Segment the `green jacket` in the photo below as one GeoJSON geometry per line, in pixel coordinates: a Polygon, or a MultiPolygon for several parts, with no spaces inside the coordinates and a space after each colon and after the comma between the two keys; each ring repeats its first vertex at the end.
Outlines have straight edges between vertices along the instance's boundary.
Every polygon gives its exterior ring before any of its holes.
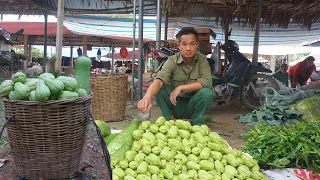
{"type": "Polygon", "coordinates": [[[278,71],[276,72],[270,76],[278,80],[284,84],[284,85],[289,86],[288,81],[289,80],[288,77],[289,77],[288,73],[283,73],[282,71],[278,71]]]}
{"type": "MultiPolygon", "coordinates": [[[[169,57],[163,66],[161,71],[157,74],[156,78],[161,80],[165,85],[170,84],[175,88],[181,85],[190,84],[194,82],[200,82],[204,88],[212,88],[212,83],[210,67],[208,62],[206,56],[198,52],[193,56],[193,61],[189,70],[184,61],[179,53],[169,57]]],[[[178,96],[188,98],[197,92],[183,92],[178,96]]]]}

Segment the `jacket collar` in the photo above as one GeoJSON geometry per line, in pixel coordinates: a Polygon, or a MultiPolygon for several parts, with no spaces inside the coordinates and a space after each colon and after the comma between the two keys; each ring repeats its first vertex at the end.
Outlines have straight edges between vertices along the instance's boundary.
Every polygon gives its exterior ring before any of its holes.
{"type": "MultiPolygon", "coordinates": [[[[179,56],[177,57],[178,59],[177,60],[177,64],[185,63],[184,62],[184,61],[181,55],[181,53],[180,53],[176,56],[179,56]]],[[[198,61],[198,52],[196,52],[196,53],[193,57],[193,62],[198,61]]]]}

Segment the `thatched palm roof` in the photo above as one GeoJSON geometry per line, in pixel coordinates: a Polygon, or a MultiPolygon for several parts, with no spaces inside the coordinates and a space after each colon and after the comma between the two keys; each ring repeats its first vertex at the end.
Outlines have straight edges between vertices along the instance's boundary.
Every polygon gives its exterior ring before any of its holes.
{"type": "MultiPolygon", "coordinates": [[[[209,18],[218,22],[227,20],[229,21],[234,19],[243,20],[245,25],[254,26],[256,21],[257,11],[257,0],[162,0],[163,4],[163,11],[168,10],[171,17],[204,17],[209,18]]],[[[301,23],[302,27],[310,29],[312,22],[320,20],[320,0],[262,0],[262,14],[261,16],[264,24],[277,25],[283,28],[287,28],[288,24],[291,22],[301,23]]],[[[66,13],[79,14],[125,14],[132,13],[133,7],[133,0],[65,0],[65,9],[66,13]]],[[[52,13],[56,12],[58,0],[0,0],[1,6],[0,14],[43,14],[46,9],[52,13]]],[[[156,0],[144,0],[144,13],[156,15],[156,0]]],[[[140,3],[137,0],[137,5],[140,3]]]]}
{"type": "MultiPolygon", "coordinates": [[[[163,0],[163,7],[168,10],[171,16],[200,17],[214,18],[217,22],[220,20],[230,20],[234,19],[243,20],[250,26],[254,26],[256,21],[258,0],[163,0]]],[[[320,0],[262,0],[262,12],[261,17],[264,24],[277,25],[283,28],[287,28],[288,24],[291,22],[301,23],[302,27],[310,29],[312,22],[320,20],[320,0]]]]}

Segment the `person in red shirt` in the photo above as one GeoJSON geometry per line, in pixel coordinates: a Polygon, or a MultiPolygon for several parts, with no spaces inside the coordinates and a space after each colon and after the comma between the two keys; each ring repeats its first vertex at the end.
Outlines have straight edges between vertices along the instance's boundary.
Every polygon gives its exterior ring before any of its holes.
{"type": "Polygon", "coordinates": [[[290,68],[288,72],[290,77],[291,87],[295,88],[298,85],[302,86],[306,84],[308,80],[311,76],[314,71],[316,71],[316,68],[314,63],[315,59],[313,56],[308,56],[306,59],[298,63],[290,68]]]}

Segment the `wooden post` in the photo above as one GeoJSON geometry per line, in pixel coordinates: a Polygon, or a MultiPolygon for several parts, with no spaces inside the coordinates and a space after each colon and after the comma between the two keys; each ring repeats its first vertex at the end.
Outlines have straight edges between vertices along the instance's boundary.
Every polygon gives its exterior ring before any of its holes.
{"type": "Polygon", "coordinates": [[[224,27],[225,39],[225,44],[229,39],[229,35],[228,37],[229,29],[229,21],[227,20],[226,19],[224,27]]]}
{"type": "Polygon", "coordinates": [[[87,36],[83,36],[83,55],[87,55],[87,36]]]}
{"type": "Polygon", "coordinates": [[[28,48],[28,35],[24,35],[24,55],[28,57],[26,59],[24,62],[24,70],[27,70],[28,64],[28,58],[29,60],[28,55],[28,51],[29,53],[28,48]]]}
{"type": "Polygon", "coordinates": [[[276,62],[276,56],[275,55],[271,55],[270,62],[270,70],[274,72],[275,72],[276,62]]]}
{"type": "MultiPolygon", "coordinates": [[[[225,19],[224,22],[224,26],[225,40],[225,44],[229,39],[229,34],[228,36],[229,32],[229,19],[225,19]]],[[[225,54],[224,62],[224,66],[226,67],[228,63],[228,59],[227,58],[229,57],[225,56],[228,54],[225,54]]]]}
{"type": "Polygon", "coordinates": [[[112,44],[111,48],[112,54],[111,68],[111,74],[115,74],[116,73],[115,70],[114,55],[114,48],[112,44]]]}
{"type": "Polygon", "coordinates": [[[143,65],[144,61],[143,50],[143,19],[144,15],[143,13],[144,7],[144,2],[143,0],[139,0],[139,33],[138,38],[139,36],[138,45],[139,54],[138,59],[138,79],[141,81],[138,81],[138,100],[142,99],[142,88],[143,70],[143,65]]]}
{"type": "Polygon", "coordinates": [[[262,0],[258,0],[257,5],[257,13],[255,29],[254,43],[252,59],[252,64],[254,65],[258,65],[258,55],[259,43],[260,27],[261,16],[262,6],[262,0]]]}
{"type": "Polygon", "coordinates": [[[168,19],[169,13],[168,15],[168,10],[166,10],[165,15],[165,29],[164,36],[164,40],[167,41],[167,40],[168,36],[167,38],[168,34],[168,19]]]}
{"type": "Polygon", "coordinates": [[[72,69],[74,65],[73,62],[73,46],[70,46],[70,66],[72,69]]]}
{"type": "Polygon", "coordinates": [[[61,67],[62,53],[63,35],[63,29],[64,11],[64,0],[58,0],[58,4],[57,21],[57,28],[56,45],[56,54],[55,71],[56,73],[60,73],[61,71],[61,67]]]}
{"type": "MultiPolygon", "coordinates": [[[[160,43],[161,37],[161,19],[162,9],[161,2],[162,2],[161,0],[157,0],[157,15],[156,32],[156,50],[158,51],[160,50],[161,42],[160,43]]],[[[154,69],[157,69],[159,65],[159,61],[155,61],[153,65],[154,69]]]]}
{"type": "Polygon", "coordinates": [[[48,72],[49,70],[49,65],[50,67],[47,57],[47,34],[48,18],[48,14],[46,10],[44,17],[45,18],[44,31],[44,58],[45,72],[48,72]]]}
{"type": "Polygon", "coordinates": [[[33,45],[29,44],[28,53],[28,65],[30,61],[31,63],[32,61],[32,46],[33,45]]]}

